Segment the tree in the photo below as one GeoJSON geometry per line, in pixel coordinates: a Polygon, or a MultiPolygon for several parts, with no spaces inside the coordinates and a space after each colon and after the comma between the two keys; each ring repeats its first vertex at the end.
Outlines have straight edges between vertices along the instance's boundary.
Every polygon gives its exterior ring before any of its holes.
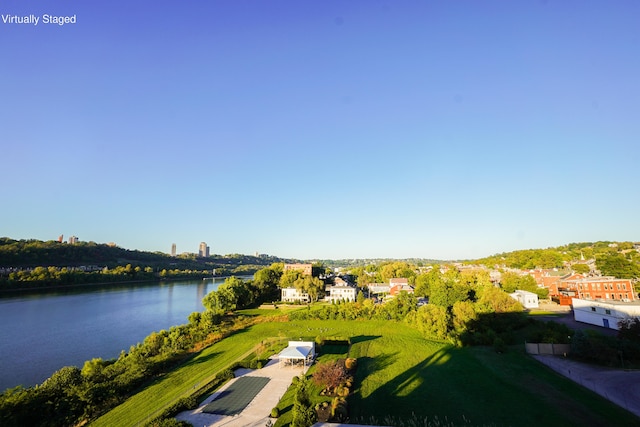
{"type": "Polygon", "coordinates": [[[298,270],[288,270],[281,275],[279,282],[279,288],[293,288],[296,281],[303,276],[302,272],[298,270]]]}
{"type": "Polygon", "coordinates": [[[640,318],[631,318],[620,320],[618,323],[619,330],[618,331],[618,338],[622,339],[626,339],[640,344],[640,318]]]}
{"type": "Polygon", "coordinates": [[[313,382],[318,386],[333,390],[341,385],[346,379],[347,373],[343,363],[337,360],[334,361],[318,364],[312,378],[313,382]]]}
{"type": "Polygon", "coordinates": [[[511,294],[517,290],[522,290],[535,293],[541,298],[546,298],[548,295],[548,290],[543,288],[539,288],[533,276],[529,275],[520,275],[508,272],[502,275],[501,280],[501,286],[504,291],[511,294]]]}
{"type": "Polygon", "coordinates": [[[413,284],[415,279],[416,274],[413,268],[407,263],[398,261],[382,265],[380,269],[380,273],[384,282],[388,282],[389,278],[408,278],[409,283],[413,284]]]}
{"type": "Polygon", "coordinates": [[[459,301],[453,304],[452,311],[452,321],[454,330],[458,333],[461,333],[465,331],[469,322],[477,318],[474,305],[471,301],[459,301]]]}
{"type": "Polygon", "coordinates": [[[574,272],[580,274],[586,274],[590,272],[590,268],[587,264],[577,263],[578,264],[573,264],[571,267],[574,272]]]}
{"type": "Polygon", "coordinates": [[[423,273],[417,276],[415,280],[415,295],[418,297],[429,297],[430,293],[430,283],[428,274],[423,273]]]}
{"type": "Polygon", "coordinates": [[[320,295],[325,291],[324,282],[318,278],[313,277],[309,276],[300,275],[298,279],[292,285],[301,292],[309,295],[311,302],[314,302],[318,300],[320,295]]]}
{"type": "Polygon", "coordinates": [[[439,339],[445,339],[448,333],[449,317],[447,309],[442,306],[431,304],[427,304],[418,309],[416,317],[416,322],[419,330],[428,337],[439,339]]]}
{"type": "Polygon", "coordinates": [[[292,426],[295,427],[309,427],[315,423],[316,419],[316,414],[309,396],[309,382],[303,375],[298,382],[297,388],[294,397],[293,419],[292,426]]]}
{"type": "Polygon", "coordinates": [[[523,309],[522,305],[516,300],[502,290],[492,285],[487,285],[480,290],[478,300],[476,304],[476,312],[481,313],[501,313],[522,311],[523,309]]]}
{"type": "Polygon", "coordinates": [[[410,312],[416,311],[417,307],[417,299],[413,293],[409,293],[405,291],[401,291],[396,297],[392,299],[384,305],[384,310],[388,313],[389,317],[394,319],[401,320],[405,318],[410,312]]]}
{"type": "Polygon", "coordinates": [[[469,297],[470,288],[461,283],[450,275],[449,277],[445,277],[444,280],[435,282],[431,286],[429,302],[446,308],[452,307],[455,302],[467,300],[469,297]]]}
{"type": "Polygon", "coordinates": [[[640,267],[636,264],[626,259],[623,254],[612,254],[610,255],[602,255],[596,258],[596,265],[603,275],[612,276],[619,278],[624,278],[629,279],[636,278],[640,278],[640,267]]]}

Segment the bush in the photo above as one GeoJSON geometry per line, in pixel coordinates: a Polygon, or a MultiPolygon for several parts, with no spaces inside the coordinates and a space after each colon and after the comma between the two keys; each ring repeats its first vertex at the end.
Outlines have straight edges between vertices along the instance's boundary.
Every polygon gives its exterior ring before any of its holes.
{"type": "Polygon", "coordinates": [[[357,364],[357,359],[353,358],[347,358],[345,361],[345,366],[347,370],[352,370],[356,368],[357,364]]]}
{"type": "Polygon", "coordinates": [[[280,415],[279,409],[276,407],[275,407],[271,410],[270,417],[273,418],[278,418],[280,415]]]}
{"type": "Polygon", "coordinates": [[[506,353],[507,349],[507,347],[503,339],[497,336],[494,340],[493,344],[494,350],[498,353],[506,353]]]}
{"type": "Polygon", "coordinates": [[[347,402],[344,397],[337,397],[332,400],[331,409],[332,421],[342,422],[348,420],[348,411],[347,402]]]}

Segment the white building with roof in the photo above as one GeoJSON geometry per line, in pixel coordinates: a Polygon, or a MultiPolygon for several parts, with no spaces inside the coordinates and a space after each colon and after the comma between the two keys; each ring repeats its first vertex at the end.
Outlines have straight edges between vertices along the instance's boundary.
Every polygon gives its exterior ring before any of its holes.
{"type": "Polygon", "coordinates": [[[537,294],[527,291],[521,290],[517,290],[509,295],[520,302],[525,309],[538,308],[539,306],[539,298],[537,294]]]}
{"type": "Polygon", "coordinates": [[[572,298],[572,303],[574,315],[574,319],[577,321],[611,329],[618,330],[618,322],[624,319],[640,317],[640,304],[636,302],[606,301],[598,301],[572,298]]]}
{"type": "Polygon", "coordinates": [[[308,293],[301,292],[301,291],[295,288],[281,288],[281,301],[286,302],[301,302],[306,303],[310,302],[310,297],[308,293]]]}
{"type": "Polygon", "coordinates": [[[312,341],[288,341],[288,347],[281,351],[278,356],[280,367],[285,366],[297,365],[302,364],[304,368],[311,365],[315,357],[315,343],[312,341]]]}
{"type": "Polygon", "coordinates": [[[325,296],[325,300],[330,302],[345,301],[356,301],[357,291],[355,287],[346,285],[334,285],[326,287],[327,295],[325,296]]]}

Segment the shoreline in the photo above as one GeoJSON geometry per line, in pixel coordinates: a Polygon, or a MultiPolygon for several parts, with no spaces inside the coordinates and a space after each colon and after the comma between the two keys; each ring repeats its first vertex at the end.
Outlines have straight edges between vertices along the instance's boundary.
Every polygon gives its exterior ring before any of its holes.
{"type": "MultiPolygon", "coordinates": [[[[132,280],[105,282],[85,283],[77,284],[61,285],[47,286],[31,288],[0,289],[0,297],[7,296],[13,294],[17,295],[24,294],[34,294],[43,291],[43,293],[60,290],[65,290],[98,287],[109,287],[115,285],[123,285],[140,284],[149,283],[147,284],[166,282],[174,282],[184,280],[225,279],[232,276],[225,275],[212,277],[208,276],[200,276],[173,278],[162,278],[139,280],[132,280]]],[[[244,276],[236,276],[240,278],[244,276]]]]}

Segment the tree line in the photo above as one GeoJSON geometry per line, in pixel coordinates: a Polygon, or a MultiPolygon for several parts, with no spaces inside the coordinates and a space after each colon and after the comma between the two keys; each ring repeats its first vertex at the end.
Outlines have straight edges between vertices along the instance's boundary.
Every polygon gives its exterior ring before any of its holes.
{"type": "Polygon", "coordinates": [[[230,274],[252,274],[256,271],[277,262],[300,262],[296,260],[285,260],[277,257],[266,255],[255,256],[235,254],[221,255],[212,255],[208,257],[200,257],[192,253],[186,253],[173,257],[163,252],[150,252],[125,249],[117,246],[81,241],[74,244],[63,243],[56,241],[43,241],[32,239],[16,240],[4,237],[0,241],[0,275],[6,270],[28,270],[41,266],[45,268],[51,266],[62,268],[96,265],[103,267],[114,268],[121,265],[132,264],[133,266],[150,267],[157,271],[164,269],[224,271],[230,274]]]}

